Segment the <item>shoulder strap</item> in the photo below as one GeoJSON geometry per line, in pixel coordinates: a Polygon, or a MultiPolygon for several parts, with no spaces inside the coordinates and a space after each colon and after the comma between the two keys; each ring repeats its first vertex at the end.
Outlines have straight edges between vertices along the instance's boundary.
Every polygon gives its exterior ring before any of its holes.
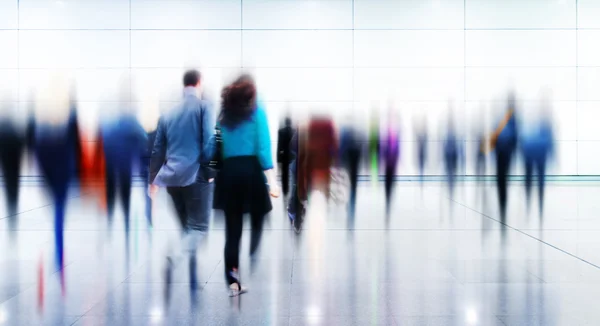
{"type": "MultiPolygon", "coordinates": [[[[515,111],[511,109],[506,113],[504,118],[498,126],[492,135],[490,141],[490,150],[494,148],[496,144],[497,139],[504,129],[512,117],[514,112],[515,111]]],[[[485,143],[481,145],[483,147],[485,143]]]]}

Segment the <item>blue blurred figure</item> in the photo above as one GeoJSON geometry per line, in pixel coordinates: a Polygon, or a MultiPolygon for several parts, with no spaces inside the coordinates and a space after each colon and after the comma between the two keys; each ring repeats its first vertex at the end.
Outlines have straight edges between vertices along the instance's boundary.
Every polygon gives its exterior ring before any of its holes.
{"type": "Polygon", "coordinates": [[[124,215],[124,219],[126,239],[128,239],[130,227],[130,204],[133,167],[137,161],[147,149],[147,134],[138,121],[136,116],[129,110],[125,110],[112,117],[108,118],[101,122],[100,127],[100,134],[102,138],[105,156],[106,188],[107,207],[109,222],[111,224],[113,219],[115,203],[118,191],[120,197],[124,215]]]}
{"type": "Polygon", "coordinates": [[[77,173],[80,161],[81,152],[77,114],[73,98],[69,98],[69,93],[66,81],[57,76],[43,91],[36,104],[36,115],[29,120],[28,138],[42,175],[48,187],[53,200],[54,208],[54,223],[56,255],[56,262],[59,267],[64,267],[64,232],[65,214],[69,185],[77,173]]]}
{"type": "Polygon", "coordinates": [[[510,92],[508,99],[507,108],[502,118],[497,124],[490,140],[490,148],[495,151],[496,163],[496,173],[498,194],[501,218],[504,222],[506,215],[508,197],[507,190],[507,184],[508,174],[512,160],[513,155],[517,147],[518,139],[518,131],[517,120],[515,114],[515,110],[516,100],[514,94],[510,92]]]}
{"type": "Polygon", "coordinates": [[[350,190],[348,206],[349,227],[352,228],[354,220],[356,203],[357,187],[358,175],[362,149],[362,145],[364,141],[353,123],[353,117],[350,117],[346,125],[341,128],[340,135],[340,143],[339,152],[341,165],[348,173],[350,184],[350,190]]]}
{"type": "Polygon", "coordinates": [[[443,145],[443,152],[445,172],[447,177],[448,187],[450,199],[454,199],[455,182],[458,169],[461,165],[464,159],[463,145],[457,133],[453,112],[451,109],[450,112],[446,136],[443,145]]]}
{"type": "Polygon", "coordinates": [[[528,208],[530,207],[532,185],[534,172],[537,176],[539,201],[539,212],[541,217],[543,212],[544,192],[547,161],[554,153],[554,136],[550,105],[549,100],[545,96],[540,104],[540,116],[529,126],[523,132],[520,139],[520,144],[525,166],[525,183],[526,197],[528,208]]]}

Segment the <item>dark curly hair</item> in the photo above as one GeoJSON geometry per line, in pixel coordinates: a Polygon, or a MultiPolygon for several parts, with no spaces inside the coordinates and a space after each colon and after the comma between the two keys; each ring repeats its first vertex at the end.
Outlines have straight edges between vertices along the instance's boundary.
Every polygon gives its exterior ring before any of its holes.
{"type": "Polygon", "coordinates": [[[253,80],[243,75],[230,85],[224,88],[221,94],[222,100],[222,106],[219,121],[225,126],[231,128],[235,127],[240,123],[248,119],[256,109],[256,89],[253,80]]]}

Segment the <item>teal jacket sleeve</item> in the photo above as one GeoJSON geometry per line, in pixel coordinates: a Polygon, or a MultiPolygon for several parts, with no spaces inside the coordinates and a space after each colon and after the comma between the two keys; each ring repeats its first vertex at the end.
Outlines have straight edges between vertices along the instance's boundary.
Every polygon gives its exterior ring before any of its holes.
{"type": "Polygon", "coordinates": [[[258,158],[263,170],[268,170],[273,168],[273,163],[271,149],[271,143],[267,117],[264,107],[261,104],[257,109],[258,140],[258,158]]]}

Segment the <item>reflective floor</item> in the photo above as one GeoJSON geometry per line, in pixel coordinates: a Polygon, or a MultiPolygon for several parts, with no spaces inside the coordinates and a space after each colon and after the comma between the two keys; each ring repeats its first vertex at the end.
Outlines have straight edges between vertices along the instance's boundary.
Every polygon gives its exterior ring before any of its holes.
{"type": "Polygon", "coordinates": [[[468,183],[459,186],[452,201],[442,184],[426,183],[424,190],[417,183],[397,182],[391,217],[387,221],[384,215],[383,184],[360,183],[356,218],[352,229],[343,208],[325,205],[325,200],[317,194],[313,196],[304,229],[300,235],[293,233],[283,212],[283,200],[276,201],[274,210],[268,218],[258,259],[252,270],[248,254],[248,233],[244,233],[240,276],[250,291],[237,298],[228,298],[224,282],[222,257],[224,242],[223,222],[219,216],[214,216],[208,240],[198,255],[198,288],[190,289],[188,266],[181,266],[175,272],[170,303],[165,303],[163,271],[166,251],[177,238],[177,226],[164,190],[155,204],[155,227],[149,232],[142,212],[142,188],[137,188],[133,201],[134,218],[128,255],[126,250],[122,219],[118,215],[111,233],[107,232],[106,217],[74,193],[68,209],[64,274],[53,264],[52,208],[38,184],[23,185],[18,228],[11,238],[8,232],[8,218],[0,219],[0,324],[14,325],[600,325],[600,310],[596,306],[600,291],[600,183],[549,183],[543,219],[538,212],[535,200],[528,215],[522,183],[511,184],[508,216],[504,225],[499,218],[493,185],[484,186],[468,183]]]}

